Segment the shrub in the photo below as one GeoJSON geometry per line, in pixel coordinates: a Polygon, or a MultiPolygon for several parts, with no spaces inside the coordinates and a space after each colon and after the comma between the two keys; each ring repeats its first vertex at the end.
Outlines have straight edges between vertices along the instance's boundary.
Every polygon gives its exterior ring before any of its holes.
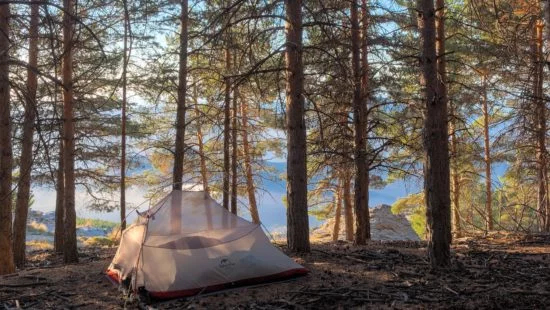
{"type": "Polygon", "coordinates": [[[48,228],[47,227],[44,223],[40,223],[35,221],[30,222],[32,223],[27,224],[27,229],[30,233],[39,234],[43,234],[48,232],[48,228]]]}

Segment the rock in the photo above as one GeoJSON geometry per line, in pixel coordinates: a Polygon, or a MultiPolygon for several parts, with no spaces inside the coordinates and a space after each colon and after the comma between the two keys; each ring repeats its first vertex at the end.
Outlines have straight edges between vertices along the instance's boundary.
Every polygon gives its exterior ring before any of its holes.
{"type": "MultiPolygon", "coordinates": [[[[373,240],[388,241],[402,240],[405,241],[420,241],[419,237],[412,228],[410,223],[404,215],[398,214],[392,214],[390,205],[380,205],[370,210],[371,236],[373,240]]],[[[332,234],[334,226],[335,218],[329,218],[319,227],[312,231],[312,238],[322,241],[328,241],[332,240],[332,234]]],[[[344,216],[342,213],[339,237],[340,240],[344,240],[346,227],[345,224],[344,216]]]]}

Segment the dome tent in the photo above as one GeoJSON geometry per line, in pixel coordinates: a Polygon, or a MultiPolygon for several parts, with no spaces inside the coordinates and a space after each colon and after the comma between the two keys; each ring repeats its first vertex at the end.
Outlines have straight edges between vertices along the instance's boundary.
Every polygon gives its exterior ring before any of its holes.
{"type": "Polygon", "coordinates": [[[130,284],[134,291],[143,291],[155,298],[168,298],[189,296],[244,285],[248,285],[279,280],[308,273],[307,269],[296,263],[277,248],[273,246],[259,225],[245,220],[229,212],[204,192],[180,191],[174,190],[147,212],[140,215],[137,221],[123,232],[118,250],[107,271],[108,277],[117,283],[130,284]]]}

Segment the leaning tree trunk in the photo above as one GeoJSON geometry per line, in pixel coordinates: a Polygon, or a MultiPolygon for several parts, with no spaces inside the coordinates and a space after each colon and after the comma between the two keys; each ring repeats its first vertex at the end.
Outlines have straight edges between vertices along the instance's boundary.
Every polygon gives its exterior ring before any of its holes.
{"type": "Polygon", "coordinates": [[[251,216],[253,222],[259,225],[260,219],[256,200],[255,191],[255,186],[253,177],[251,160],[249,140],[248,139],[248,105],[245,97],[241,101],[241,107],[240,105],[241,113],[241,133],[243,146],[243,150],[244,164],[247,186],[248,199],[251,216]]]}
{"type": "MultiPolygon", "coordinates": [[[[175,152],[174,155],[173,180],[173,190],[182,190],[184,158],[185,154],[186,106],[187,78],[187,58],[188,36],[188,0],[181,0],[180,17],[179,56],[178,84],[177,101],[176,124],[175,152]]],[[[172,216],[178,216],[176,213],[172,216]]],[[[171,208],[175,210],[179,208],[171,208]]]]}
{"type": "Polygon", "coordinates": [[[303,51],[302,40],[302,0],[285,0],[286,9],[286,44],[285,61],[287,70],[286,93],[286,112],[287,146],[288,153],[287,160],[287,239],[289,249],[294,252],[310,252],[307,195],[306,136],[304,96],[304,70],[302,56],[303,51]]]}
{"type": "Polygon", "coordinates": [[[492,163],[490,151],[489,121],[488,101],[487,94],[487,75],[484,74],[482,78],[482,105],[484,137],[484,151],[485,171],[486,203],[485,207],[486,221],[486,230],[489,231],[493,230],[492,202],[492,186],[491,165],[492,163]]]}
{"type": "Polygon", "coordinates": [[[424,148],[424,188],[427,213],[428,256],[433,268],[449,266],[450,262],[450,245],[451,239],[450,214],[450,183],[447,111],[447,102],[445,72],[444,19],[444,0],[437,0],[437,12],[434,8],[434,0],[420,0],[419,12],[422,20],[422,55],[423,75],[425,83],[425,107],[423,140],[424,148]]]}
{"type": "Polygon", "coordinates": [[[65,190],[64,194],[65,214],[64,263],[73,263],[78,261],[78,256],[76,230],[75,191],[75,129],[74,106],[73,73],[73,51],[74,19],[74,9],[75,5],[74,0],[64,0],[63,29],[63,45],[64,51],[62,73],[63,82],[64,124],[64,160],[65,190]]]}
{"type": "MultiPolygon", "coordinates": [[[[13,234],[13,241],[14,261],[17,267],[23,267],[25,263],[26,227],[29,207],[31,180],[31,174],[33,162],[33,142],[34,126],[36,115],[37,74],[30,67],[27,71],[27,90],[25,98],[25,111],[23,127],[22,148],[20,162],[20,176],[18,182],[18,190],[17,195],[13,234]]],[[[37,68],[38,60],[38,36],[39,8],[37,3],[31,4],[31,15],[29,33],[29,56],[28,54],[29,65],[33,68],[37,68]]]]}
{"type": "Polygon", "coordinates": [[[10,9],[8,3],[0,4],[0,254],[0,275],[11,273],[15,271],[15,267],[13,259],[12,240],[12,198],[11,194],[12,180],[12,166],[13,162],[11,134],[10,105],[10,94],[9,71],[8,61],[9,59],[9,27],[10,9]]]}

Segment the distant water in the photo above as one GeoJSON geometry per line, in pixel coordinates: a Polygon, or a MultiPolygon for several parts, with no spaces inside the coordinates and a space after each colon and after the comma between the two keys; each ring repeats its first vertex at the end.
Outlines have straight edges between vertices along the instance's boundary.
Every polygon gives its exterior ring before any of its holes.
{"type": "MultiPolygon", "coordinates": [[[[286,210],[282,200],[286,193],[286,182],[277,178],[277,181],[265,179],[262,181],[261,190],[258,191],[257,195],[260,217],[265,227],[272,232],[286,232],[286,210]]],[[[391,205],[398,199],[421,190],[422,186],[421,182],[412,182],[396,181],[382,189],[370,190],[370,195],[369,204],[373,207],[380,204],[386,204],[391,205]]],[[[119,222],[119,215],[118,210],[109,213],[105,213],[89,210],[85,207],[92,199],[82,190],[77,190],[76,195],[76,199],[77,217],[92,218],[107,220],[115,222],[119,222]]],[[[35,199],[32,209],[47,212],[55,210],[55,192],[52,188],[42,187],[36,187],[32,189],[35,199]]],[[[132,187],[127,190],[127,199],[128,203],[134,206],[140,205],[139,211],[144,211],[148,209],[149,203],[147,199],[142,196],[146,193],[145,188],[137,187],[132,187]]],[[[277,175],[282,174],[286,172],[286,163],[282,162],[269,162],[268,164],[273,167],[278,171],[277,175]]],[[[507,166],[500,164],[494,166],[495,176],[495,180],[502,175],[507,166]]],[[[319,226],[320,222],[313,217],[310,217],[310,228],[319,226]]],[[[249,219],[250,218],[247,208],[241,208],[242,216],[249,219]]],[[[129,222],[132,222],[136,217],[135,212],[129,216],[129,222]]],[[[241,201],[246,202],[247,198],[240,198],[241,201]]]]}

